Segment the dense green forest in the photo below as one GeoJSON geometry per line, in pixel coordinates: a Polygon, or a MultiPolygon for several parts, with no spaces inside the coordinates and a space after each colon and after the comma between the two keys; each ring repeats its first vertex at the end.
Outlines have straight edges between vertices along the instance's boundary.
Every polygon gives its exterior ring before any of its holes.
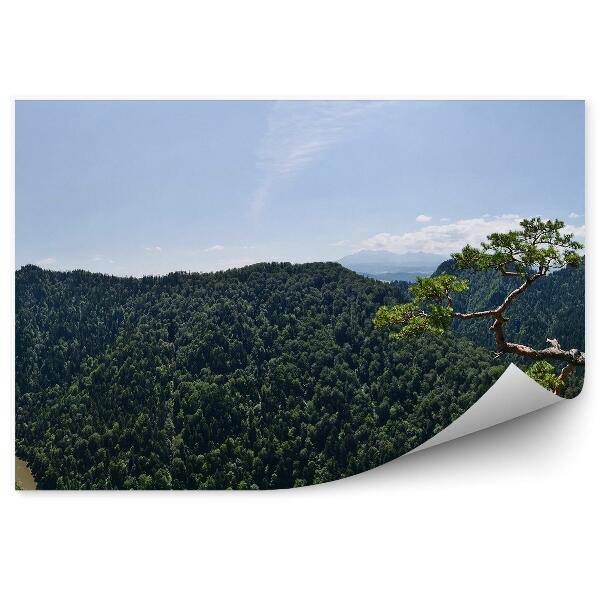
{"type": "MultiPolygon", "coordinates": [[[[509,359],[494,360],[486,337],[475,329],[454,330],[441,337],[394,341],[384,332],[374,330],[371,321],[377,306],[406,301],[408,284],[401,282],[392,285],[360,276],[334,263],[303,264],[269,263],[210,274],[176,273],[161,277],[123,278],[80,271],[54,272],[27,265],[16,272],[16,454],[28,461],[40,489],[145,489],[280,488],[324,482],[361,472],[404,454],[442,429],[474,403],[504,371],[509,359]]],[[[539,284],[540,295],[520,298],[523,314],[512,325],[533,340],[550,335],[583,347],[583,277],[582,273],[555,273],[539,284]],[[552,315],[566,314],[567,323],[558,318],[548,322],[529,313],[544,309],[544,295],[560,289],[562,295],[552,304],[552,315]]],[[[486,281],[472,281],[472,300],[485,303],[500,290],[486,281]]],[[[576,395],[581,377],[571,381],[565,395],[576,395]]]]}

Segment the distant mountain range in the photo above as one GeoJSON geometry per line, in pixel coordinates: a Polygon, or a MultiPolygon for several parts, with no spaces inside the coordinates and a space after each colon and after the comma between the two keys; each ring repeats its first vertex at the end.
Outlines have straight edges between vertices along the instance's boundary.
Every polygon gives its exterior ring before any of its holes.
{"type": "Polygon", "coordinates": [[[395,253],[383,250],[362,250],[354,254],[343,257],[337,261],[341,265],[358,273],[386,281],[400,280],[407,281],[414,281],[417,275],[422,276],[427,276],[434,272],[441,263],[448,259],[447,256],[422,252],[395,253]]]}

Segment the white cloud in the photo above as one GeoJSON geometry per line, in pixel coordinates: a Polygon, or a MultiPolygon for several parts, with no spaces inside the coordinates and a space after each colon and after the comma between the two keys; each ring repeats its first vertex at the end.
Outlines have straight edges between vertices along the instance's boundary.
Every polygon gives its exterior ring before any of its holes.
{"type": "Polygon", "coordinates": [[[279,185],[320,158],[326,150],[349,136],[366,116],[383,106],[382,102],[334,101],[303,101],[289,102],[275,102],[268,120],[267,131],[257,153],[258,165],[263,172],[262,180],[255,191],[252,201],[252,209],[257,212],[261,210],[279,185]]]}
{"type": "Polygon", "coordinates": [[[569,214],[569,218],[574,219],[576,219],[582,216],[574,212],[572,212],[569,214]]]}
{"type": "Polygon", "coordinates": [[[114,264],[115,262],[114,260],[103,255],[95,255],[91,258],[92,262],[106,262],[110,264],[114,264]]]}
{"type": "Polygon", "coordinates": [[[340,240],[330,244],[330,246],[337,247],[344,247],[350,245],[350,240],[340,240]]]}
{"type": "Polygon", "coordinates": [[[369,238],[363,242],[363,246],[368,249],[382,249],[394,252],[421,251],[447,255],[453,252],[458,251],[467,244],[478,245],[484,240],[488,234],[518,228],[521,218],[517,215],[508,214],[499,216],[464,219],[442,225],[429,225],[414,231],[401,234],[379,233],[369,238]]]}
{"type": "MultiPolygon", "coordinates": [[[[442,225],[429,225],[414,231],[401,234],[379,233],[369,238],[363,242],[363,247],[369,249],[382,249],[395,252],[420,251],[448,255],[461,249],[467,244],[478,246],[490,233],[507,231],[513,229],[518,229],[522,217],[512,214],[497,216],[486,215],[478,218],[464,219],[442,225]]],[[[585,237],[585,226],[566,225],[564,229],[565,233],[572,233],[578,241],[583,241],[585,237]]]]}
{"type": "Polygon", "coordinates": [[[149,247],[145,247],[145,250],[149,252],[162,252],[162,248],[160,246],[156,245],[157,246],[149,247]]]}
{"type": "Polygon", "coordinates": [[[217,244],[212,246],[204,249],[205,252],[216,252],[224,250],[225,248],[223,245],[217,244]]]}
{"type": "Polygon", "coordinates": [[[427,222],[431,221],[432,217],[427,215],[421,214],[416,217],[416,221],[419,222],[427,222]]]}
{"type": "Polygon", "coordinates": [[[570,225],[566,225],[564,229],[566,233],[574,234],[574,236],[578,241],[583,242],[585,239],[585,225],[577,226],[570,225]]]}
{"type": "Polygon", "coordinates": [[[44,267],[49,267],[55,265],[57,262],[55,258],[51,257],[47,257],[47,258],[42,259],[36,263],[37,266],[44,267]]]}

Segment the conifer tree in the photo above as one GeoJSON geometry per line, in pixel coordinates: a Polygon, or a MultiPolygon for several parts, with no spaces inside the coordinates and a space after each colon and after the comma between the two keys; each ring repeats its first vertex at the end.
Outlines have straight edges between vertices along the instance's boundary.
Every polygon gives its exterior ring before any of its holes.
{"type": "Polygon", "coordinates": [[[498,306],[470,312],[458,312],[453,307],[455,295],[468,291],[468,281],[445,273],[425,278],[417,277],[416,283],[408,288],[414,298],[409,302],[392,306],[380,306],[372,322],[377,328],[392,328],[391,336],[401,338],[426,334],[440,335],[447,331],[453,319],[464,320],[487,318],[491,320],[490,330],[493,334],[498,351],[497,356],[509,353],[529,358],[535,362],[528,372],[533,378],[559,395],[569,375],[579,366],[585,366],[585,353],[577,349],[562,349],[557,339],[546,339],[547,347],[535,348],[505,339],[504,325],[509,318],[507,312],[513,302],[539,279],[560,268],[577,268],[581,266],[583,258],[578,252],[584,246],[573,239],[573,234],[561,233],[565,226],[561,220],[544,220],[537,217],[520,221],[520,229],[501,233],[491,233],[478,249],[468,245],[452,256],[458,269],[482,271],[495,270],[504,277],[514,279],[516,285],[498,306]],[[548,361],[558,361],[563,368],[556,374],[548,361]]]}

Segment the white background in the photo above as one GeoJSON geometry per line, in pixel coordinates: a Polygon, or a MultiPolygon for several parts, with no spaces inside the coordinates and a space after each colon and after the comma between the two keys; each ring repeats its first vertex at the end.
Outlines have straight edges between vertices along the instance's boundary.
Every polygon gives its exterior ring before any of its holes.
{"type": "MultiPolygon", "coordinates": [[[[256,493],[17,493],[13,491],[14,387],[12,108],[14,97],[100,97],[571,98],[587,100],[587,307],[598,301],[597,246],[598,224],[594,205],[600,101],[597,58],[600,52],[593,2],[480,2],[278,1],[212,2],[52,1],[3,2],[0,17],[1,245],[2,261],[0,337],[2,377],[0,483],[1,590],[6,598],[162,598],[166,597],[333,598],[598,598],[599,480],[600,404],[598,367],[588,368],[585,391],[576,399],[460,441],[393,462],[378,470],[341,482],[299,490],[256,493]]],[[[596,360],[599,318],[588,309],[587,355],[596,360]]]]}

